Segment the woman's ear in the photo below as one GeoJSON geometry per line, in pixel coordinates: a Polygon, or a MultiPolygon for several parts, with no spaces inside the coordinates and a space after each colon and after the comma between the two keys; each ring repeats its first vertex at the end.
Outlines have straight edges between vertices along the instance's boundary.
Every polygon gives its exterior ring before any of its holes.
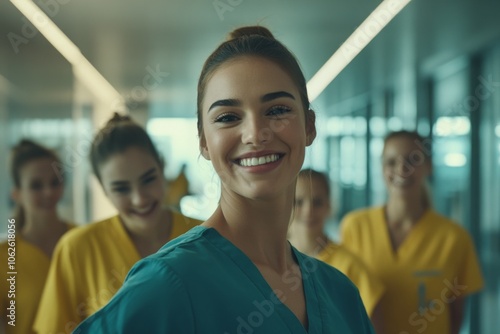
{"type": "Polygon", "coordinates": [[[210,157],[207,145],[206,144],[206,140],[204,136],[205,135],[201,135],[199,143],[200,151],[201,155],[207,160],[210,160],[210,157]]]}
{"type": "Polygon", "coordinates": [[[309,109],[306,113],[306,146],[310,146],[313,142],[316,137],[317,134],[315,124],[315,114],[313,110],[309,109]]]}

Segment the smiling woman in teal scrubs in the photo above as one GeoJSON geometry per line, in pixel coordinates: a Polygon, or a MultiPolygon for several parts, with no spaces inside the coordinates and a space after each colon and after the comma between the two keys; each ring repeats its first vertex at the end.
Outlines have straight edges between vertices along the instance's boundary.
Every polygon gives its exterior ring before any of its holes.
{"type": "Polygon", "coordinates": [[[296,179],[304,159],[305,147],[311,145],[316,135],[314,111],[310,110],[304,77],[295,58],[267,29],[260,27],[244,27],[234,31],[228,40],[220,45],[205,62],[198,85],[198,126],[201,154],[212,163],[221,180],[221,196],[218,208],[206,222],[167,244],[157,253],[137,263],[130,272],[122,288],[107,305],[80,325],[73,333],[205,333],[209,334],[258,333],[333,333],[353,334],[374,333],[356,287],[339,271],[294,249],[287,241],[287,231],[292,211],[296,179]]]}

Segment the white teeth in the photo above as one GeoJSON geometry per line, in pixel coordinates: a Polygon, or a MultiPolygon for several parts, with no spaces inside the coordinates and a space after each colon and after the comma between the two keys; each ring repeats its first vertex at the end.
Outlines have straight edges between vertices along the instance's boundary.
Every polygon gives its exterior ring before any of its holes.
{"type": "Polygon", "coordinates": [[[151,206],[145,209],[139,210],[135,209],[137,210],[134,210],[136,213],[141,215],[144,214],[148,213],[152,209],[153,205],[151,205],[151,206]]]}
{"type": "Polygon", "coordinates": [[[409,180],[400,179],[397,179],[393,180],[393,182],[395,185],[403,186],[406,185],[410,183],[409,180]]]}
{"type": "Polygon", "coordinates": [[[264,164],[273,162],[278,160],[280,155],[276,154],[272,154],[267,156],[249,158],[241,159],[239,164],[242,166],[255,166],[262,165],[264,164]]]}

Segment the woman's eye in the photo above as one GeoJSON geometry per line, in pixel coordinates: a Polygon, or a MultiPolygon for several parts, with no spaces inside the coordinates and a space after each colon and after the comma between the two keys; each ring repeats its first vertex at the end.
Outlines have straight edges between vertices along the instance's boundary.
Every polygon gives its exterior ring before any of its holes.
{"type": "Polygon", "coordinates": [[[322,207],[323,205],[323,201],[320,199],[314,199],[313,202],[313,206],[316,207],[322,207]]]}
{"type": "Polygon", "coordinates": [[[51,186],[55,188],[56,187],[60,186],[63,183],[58,179],[53,179],[51,182],[51,186]]]}
{"type": "Polygon", "coordinates": [[[32,183],[31,183],[29,188],[32,190],[37,191],[42,189],[43,187],[42,183],[40,182],[34,182],[32,183]]]}
{"type": "Polygon", "coordinates": [[[118,193],[123,194],[127,193],[129,190],[129,189],[124,187],[120,187],[118,188],[114,188],[113,191],[114,192],[118,193]]]}
{"type": "Polygon", "coordinates": [[[286,106],[278,105],[279,106],[274,106],[268,111],[268,115],[273,116],[278,116],[282,115],[291,111],[291,108],[290,108],[286,106]]]}
{"type": "Polygon", "coordinates": [[[144,184],[148,184],[154,182],[152,181],[156,180],[156,176],[152,176],[150,177],[149,177],[143,180],[144,184]]]}
{"type": "Polygon", "coordinates": [[[384,165],[388,167],[392,167],[395,166],[396,163],[395,160],[391,159],[392,160],[386,160],[384,161],[384,165]]]}
{"type": "Polygon", "coordinates": [[[222,114],[216,117],[214,121],[215,122],[225,123],[237,121],[238,119],[237,115],[229,114],[225,113],[227,114],[222,114]]]}

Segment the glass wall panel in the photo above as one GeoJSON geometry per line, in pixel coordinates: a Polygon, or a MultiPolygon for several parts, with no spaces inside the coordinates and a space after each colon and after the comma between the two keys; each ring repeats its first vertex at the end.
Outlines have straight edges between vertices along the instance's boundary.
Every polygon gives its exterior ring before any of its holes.
{"type": "Polygon", "coordinates": [[[480,235],[481,243],[479,247],[486,283],[485,289],[481,295],[481,309],[480,318],[482,332],[486,334],[498,333],[500,324],[500,226],[500,93],[500,45],[488,52],[485,56],[483,70],[478,80],[476,99],[481,102],[482,112],[480,131],[481,155],[481,176],[480,180],[481,188],[481,205],[480,235]]]}

